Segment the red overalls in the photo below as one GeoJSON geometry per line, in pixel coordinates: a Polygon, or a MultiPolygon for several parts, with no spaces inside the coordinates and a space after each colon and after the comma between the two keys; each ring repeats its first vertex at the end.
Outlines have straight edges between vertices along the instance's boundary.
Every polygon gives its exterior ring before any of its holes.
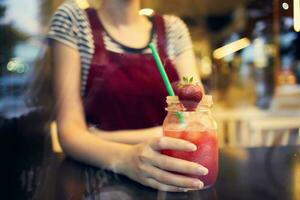
{"type": "MultiPolygon", "coordinates": [[[[95,48],[95,52],[92,59],[89,71],[86,90],[84,97],[84,107],[87,123],[95,125],[99,128],[105,130],[138,129],[151,127],[161,125],[166,114],[165,108],[167,92],[151,54],[124,54],[107,51],[102,37],[103,27],[97,15],[96,9],[86,9],[93,34],[95,48]]],[[[168,58],[166,50],[166,36],[164,22],[162,17],[158,15],[153,15],[153,24],[156,30],[158,51],[161,58],[165,66],[165,69],[171,82],[178,80],[178,76],[172,63],[168,58]]]]}

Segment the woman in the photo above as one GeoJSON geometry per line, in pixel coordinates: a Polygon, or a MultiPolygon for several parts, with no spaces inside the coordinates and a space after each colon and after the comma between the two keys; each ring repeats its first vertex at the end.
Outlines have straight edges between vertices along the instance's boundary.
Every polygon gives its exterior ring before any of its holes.
{"type": "Polygon", "coordinates": [[[57,100],[57,120],[60,142],[65,152],[74,158],[96,166],[103,167],[125,175],[142,184],[165,191],[184,191],[202,188],[203,184],[200,180],[170,173],[170,171],[200,175],[207,174],[208,170],[202,166],[194,163],[169,157],[158,153],[162,149],[173,149],[187,151],[195,151],[197,146],[186,141],[162,136],[161,124],[164,117],[164,102],[167,94],[147,46],[149,42],[154,42],[164,62],[169,78],[173,81],[178,80],[178,76],[192,76],[196,77],[195,60],[189,36],[184,24],[177,17],[156,15],[149,17],[139,15],[140,5],[140,0],[103,0],[98,10],[92,9],[82,10],[72,1],[67,1],[58,9],[53,18],[49,34],[54,70],[54,89],[57,100]],[[97,128],[92,130],[87,127],[91,125],[97,128]],[[89,134],[94,131],[98,134],[89,134]]]}

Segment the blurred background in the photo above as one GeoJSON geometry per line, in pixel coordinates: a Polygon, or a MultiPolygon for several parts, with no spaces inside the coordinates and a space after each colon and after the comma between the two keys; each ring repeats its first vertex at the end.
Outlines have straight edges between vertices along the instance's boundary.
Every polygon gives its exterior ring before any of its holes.
{"type": "MultiPolygon", "coordinates": [[[[176,15],[182,18],[188,26],[191,34],[197,59],[197,66],[207,92],[214,96],[214,113],[219,126],[220,145],[241,145],[250,146],[280,144],[299,143],[300,131],[300,21],[300,0],[228,0],[224,1],[212,0],[142,0],[142,8],[141,13],[150,13],[154,10],[159,13],[176,15]]],[[[21,130],[23,135],[25,130],[32,135],[39,130],[50,131],[48,122],[37,124],[47,118],[39,109],[28,105],[27,90],[33,79],[33,75],[41,67],[36,63],[45,55],[45,37],[51,16],[55,10],[63,1],[59,0],[0,0],[0,134],[8,136],[12,133],[16,134],[21,130]]],[[[83,9],[89,6],[97,6],[97,1],[76,0],[83,9]]],[[[52,131],[56,128],[52,123],[52,131]]]]}

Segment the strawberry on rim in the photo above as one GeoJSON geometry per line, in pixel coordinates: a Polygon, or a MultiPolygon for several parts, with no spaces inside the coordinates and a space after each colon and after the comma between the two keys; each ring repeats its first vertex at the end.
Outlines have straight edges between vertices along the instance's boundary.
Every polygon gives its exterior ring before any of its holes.
{"type": "Polygon", "coordinates": [[[172,83],[172,86],[176,95],[177,95],[180,101],[183,105],[187,111],[193,111],[197,108],[198,104],[201,100],[203,96],[203,90],[201,86],[199,84],[193,83],[193,77],[187,78],[189,77],[184,77],[183,76],[182,81],[179,81],[172,83]]]}

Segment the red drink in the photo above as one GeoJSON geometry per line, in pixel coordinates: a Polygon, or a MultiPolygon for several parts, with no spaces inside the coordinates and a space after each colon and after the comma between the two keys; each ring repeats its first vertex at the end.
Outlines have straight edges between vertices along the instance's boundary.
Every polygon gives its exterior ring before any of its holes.
{"type": "Polygon", "coordinates": [[[214,184],[216,180],[218,172],[218,145],[216,129],[217,131],[217,125],[211,113],[210,109],[212,105],[212,97],[208,95],[204,95],[197,108],[195,111],[189,111],[183,110],[180,102],[177,96],[171,96],[167,97],[168,108],[167,106],[168,113],[163,123],[164,136],[166,136],[186,140],[196,145],[197,146],[197,150],[193,152],[187,152],[175,150],[164,150],[160,153],[177,158],[197,163],[207,168],[209,172],[207,175],[202,175],[184,174],[184,175],[200,179],[204,184],[204,189],[214,184]]]}
{"type": "Polygon", "coordinates": [[[215,130],[193,131],[179,131],[171,130],[173,131],[164,130],[164,136],[172,137],[186,140],[191,142],[197,146],[197,150],[193,152],[189,152],[169,150],[163,150],[162,153],[166,155],[198,163],[206,167],[210,172],[206,175],[201,175],[203,176],[184,174],[191,177],[199,178],[204,183],[204,187],[206,188],[214,184],[216,180],[218,172],[218,146],[217,135],[215,130]]]}

